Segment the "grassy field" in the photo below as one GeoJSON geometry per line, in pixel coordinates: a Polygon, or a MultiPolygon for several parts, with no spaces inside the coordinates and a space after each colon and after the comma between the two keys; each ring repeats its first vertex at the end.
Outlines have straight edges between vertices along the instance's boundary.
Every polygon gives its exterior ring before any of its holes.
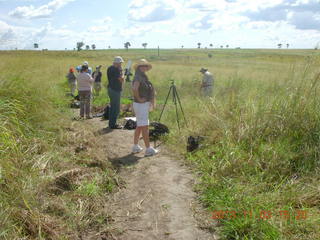
{"type": "MultiPolygon", "coordinates": [[[[69,154],[68,147],[73,142],[66,137],[66,129],[71,123],[71,113],[68,107],[69,100],[64,96],[68,89],[65,76],[69,67],[78,65],[87,60],[90,66],[103,65],[103,81],[106,82],[105,70],[115,55],[122,55],[125,60],[145,58],[152,62],[153,68],[149,75],[157,90],[157,103],[162,106],[170,85],[170,80],[174,79],[182,101],[188,123],[178,132],[173,104],[169,103],[162,121],[172,129],[166,144],[179,153],[185,155],[187,161],[194,169],[199,181],[197,189],[204,205],[219,218],[222,239],[320,239],[320,215],[319,162],[320,120],[319,77],[320,52],[311,50],[162,50],[157,56],[157,50],[118,50],[70,52],[34,52],[12,51],[0,52],[0,68],[2,72],[0,79],[0,160],[0,238],[15,239],[25,236],[42,239],[51,234],[45,227],[51,223],[40,225],[40,220],[51,216],[53,221],[67,232],[74,231],[78,228],[85,229],[85,222],[68,196],[58,199],[66,205],[63,216],[57,216],[57,210],[50,212],[43,210],[47,200],[53,201],[44,189],[53,180],[50,176],[62,169],[64,165],[80,160],[69,154]],[[199,98],[200,67],[207,67],[215,76],[214,95],[211,99],[199,98]],[[191,154],[185,153],[186,138],[191,135],[205,137],[202,148],[191,154]],[[32,230],[30,225],[38,226],[32,230]],[[207,57],[210,52],[213,58],[207,57]]],[[[88,202],[110,192],[114,186],[112,169],[107,166],[103,171],[104,175],[82,183],[73,191],[88,202]]],[[[95,105],[104,105],[108,100],[104,89],[101,95],[93,101],[95,105]]],[[[150,115],[153,120],[159,119],[159,108],[150,115]]],[[[130,95],[128,84],[124,92],[125,97],[130,95]]],[[[93,221],[102,221],[98,215],[93,221]]],[[[124,103],[130,102],[124,97],[124,103]]],[[[86,159],[88,155],[79,158],[86,159]]]]}

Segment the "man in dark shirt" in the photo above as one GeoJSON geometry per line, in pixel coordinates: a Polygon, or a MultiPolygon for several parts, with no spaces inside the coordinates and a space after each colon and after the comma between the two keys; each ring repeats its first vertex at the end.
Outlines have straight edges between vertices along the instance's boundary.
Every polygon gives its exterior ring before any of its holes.
{"type": "Polygon", "coordinates": [[[120,101],[122,89],[122,85],[124,81],[124,78],[121,66],[124,61],[123,60],[120,56],[116,56],[114,60],[113,65],[108,68],[107,70],[108,84],[107,89],[108,87],[108,94],[110,99],[110,103],[109,124],[109,128],[112,129],[121,129],[122,127],[116,123],[118,116],[120,112],[120,101]]]}

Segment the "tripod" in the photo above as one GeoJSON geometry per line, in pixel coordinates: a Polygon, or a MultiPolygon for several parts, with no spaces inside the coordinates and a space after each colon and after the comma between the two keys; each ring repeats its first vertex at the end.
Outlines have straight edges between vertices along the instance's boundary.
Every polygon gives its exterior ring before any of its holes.
{"type": "Polygon", "coordinates": [[[173,102],[175,106],[176,117],[179,130],[180,130],[180,124],[178,110],[178,103],[185,123],[187,123],[183,109],[181,103],[177,90],[175,85],[174,80],[171,80],[171,85],[167,96],[163,107],[159,118],[159,123],[161,119],[165,108],[168,100],[171,93],[172,91],[173,97],[173,102]]]}

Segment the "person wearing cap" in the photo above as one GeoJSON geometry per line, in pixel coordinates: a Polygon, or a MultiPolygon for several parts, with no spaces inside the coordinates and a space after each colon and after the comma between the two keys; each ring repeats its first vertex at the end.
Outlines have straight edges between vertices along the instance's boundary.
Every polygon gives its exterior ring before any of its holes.
{"type": "Polygon", "coordinates": [[[71,95],[74,96],[77,84],[76,83],[76,77],[74,72],[75,72],[74,68],[72,66],[69,70],[69,72],[66,76],[67,79],[69,84],[71,95]]]}
{"type": "Polygon", "coordinates": [[[153,86],[146,74],[146,72],[152,69],[152,65],[145,59],[142,59],[134,66],[135,70],[135,75],[132,84],[132,89],[134,102],[133,103],[133,107],[137,122],[137,126],[135,130],[134,137],[134,144],[132,148],[132,153],[139,153],[144,149],[138,144],[141,133],[146,147],[145,156],[151,156],[157,154],[158,150],[150,146],[149,133],[149,118],[148,120],[149,113],[149,109],[154,108],[155,102],[155,91],[153,86]]]}
{"type": "Polygon", "coordinates": [[[88,67],[87,65],[83,65],[80,73],[77,77],[78,89],[80,100],[80,118],[84,118],[85,114],[87,119],[91,119],[90,113],[91,109],[91,99],[92,85],[94,81],[92,77],[88,73],[88,67]]]}
{"type": "Polygon", "coordinates": [[[93,68],[89,67],[89,65],[88,61],[84,61],[83,65],[84,65],[88,67],[88,69],[87,73],[91,75],[92,75],[92,69],[93,68]]]}
{"type": "Polygon", "coordinates": [[[123,128],[121,126],[117,124],[117,119],[119,115],[120,111],[120,102],[121,98],[122,86],[124,81],[124,77],[122,71],[122,65],[123,61],[122,57],[118,56],[114,58],[113,65],[110,66],[107,70],[108,86],[107,84],[108,93],[110,100],[109,124],[109,129],[119,129],[123,128]]]}
{"type": "Polygon", "coordinates": [[[97,66],[95,71],[93,72],[92,76],[94,80],[94,85],[95,95],[98,96],[99,96],[99,94],[101,90],[101,81],[102,75],[101,70],[100,72],[102,66],[100,65],[98,66],[97,66]]]}
{"type": "Polygon", "coordinates": [[[212,95],[214,79],[212,74],[207,70],[209,69],[201,68],[200,72],[204,75],[203,76],[201,87],[201,92],[202,96],[209,97],[213,96],[212,95]]]}

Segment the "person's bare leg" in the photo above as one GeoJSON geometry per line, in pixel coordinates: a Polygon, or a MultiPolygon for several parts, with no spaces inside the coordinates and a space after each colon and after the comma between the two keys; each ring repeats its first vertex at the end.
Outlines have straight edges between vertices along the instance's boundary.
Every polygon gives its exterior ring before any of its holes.
{"type": "Polygon", "coordinates": [[[138,145],[139,139],[141,132],[142,128],[141,130],[141,127],[137,127],[135,130],[134,135],[134,144],[137,145],[138,145]]]}
{"type": "Polygon", "coordinates": [[[148,126],[144,126],[140,128],[142,128],[142,134],[143,138],[146,148],[149,148],[150,147],[149,134],[149,130],[148,126]]]}

